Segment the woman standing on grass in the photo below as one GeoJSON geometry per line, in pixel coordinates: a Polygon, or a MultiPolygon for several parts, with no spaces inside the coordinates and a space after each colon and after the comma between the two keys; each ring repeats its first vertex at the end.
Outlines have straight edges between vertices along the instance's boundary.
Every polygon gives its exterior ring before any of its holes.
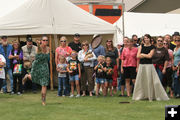
{"type": "Polygon", "coordinates": [[[43,36],[41,40],[41,44],[38,44],[37,55],[36,53],[35,60],[32,65],[31,76],[30,76],[32,80],[32,82],[36,83],[42,86],[41,92],[42,98],[42,105],[44,106],[46,105],[45,100],[46,102],[46,97],[47,87],[49,84],[49,76],[50,78],[49,74],[48,59],[49,55],[48,54],[47,44],[48,38],[49,37],[43,36]]]}
{"type": "Polygon", "coordinates": [[[169,50],[169,45],[170,45],[168,41],[169,40],[164,40],[163,44],[164,48],[166,48],[168,50],[169,58],[168,64],[166,70],[166,72],[163,78],[163,85],[165,89],[166,92],[167,87],[169,87],[170,95],[171,99],[173,96],[173,90],[172,86],[173,76],[173,72],[172,68],[173,64],[173,52],[170,48],[169,50]]]}
{"type": "Polygon", "coordinates": [[[137,57],[138,58],[140,59],[140,62],[136,79],[135,86],[133,94],[133,98],[131,99],[136,100],[148,99],[151,101],[155,99],[158,100],[169,100],[169,99],[162,85],[155,69],[152,63],[152,55],[153,57],[155,47],[152,45],[151,44],[151,37],[149,34],[145,34],[143,42],[145,43],[141,45],[138,50],[137,57]]]}
{"type": "Polygon", "coordinates": [[[136,75],[137,69],[135,68],[138,68],[139,62],[140,61],[138,61],[136,56],[137,56],[138,49],[135,47],[134,46],[133,40],[128,39],[128,47],[123,49],[123,51],[121,57],[121,73],[123,73],[125,77],[127,92],[127,96],[130,97],[131,95],[131,89],[130,85],[131,79],[134,84],[135,84],[136,75]]]}
{"type": "Polygon", "coordinates": [[[116,94],[117,90],[117,81],[118,73],[119,63],[118,52],[117,47],[116,49],[113,45],[113,41],[111,40],[107,40],[106,43],[106,50],[105,48],[106,53],[105,57],[110,57],[111,59],[111,60],[113,67],[113,76],[112,74],[113,82],[112,81],[113,90],[114,94],[116,94]]]}

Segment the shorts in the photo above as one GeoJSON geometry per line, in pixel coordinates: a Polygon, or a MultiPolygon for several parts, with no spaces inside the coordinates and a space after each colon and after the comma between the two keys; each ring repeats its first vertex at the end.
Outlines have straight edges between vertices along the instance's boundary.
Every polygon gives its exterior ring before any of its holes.
{"type": "Polygon", "coordinates": [[[70,74],[69,79],[70,82],[74,81],[79,80],[79,75],[78,74],[76,75],[71,76],[70,74]]]}
{"type": "Polygon", "coordinates": [[[105,79],[105,82],[112,83],[114,81],[111,79],[105,79]]]}
{"type": "Polygon", "coordinates": [[[105,83],[105,79],[103,78],[96,78],[96,83],[99,84],[104,84],[105,83]]]}
{"type": "Polygon", "coordinates": [[[123,67],[124,71],[124,78],[127,79],[136,79],[136,73],[137,75],[136,71],[136,67],[123,67]]]}

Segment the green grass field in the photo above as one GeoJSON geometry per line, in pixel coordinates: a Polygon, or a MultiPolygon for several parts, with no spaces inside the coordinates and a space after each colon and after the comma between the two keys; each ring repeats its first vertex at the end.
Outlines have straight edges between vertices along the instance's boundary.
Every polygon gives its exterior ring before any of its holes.
{"type": "Polygon", "coordinates": [[[37,94],[28,93],[21,95],[23,96],[4,94],[0,94],[0,120],[165,120],[165,105],[176,105],[180,104],[180,99],[172,99],[168,101],[155,101],[151,102],[147,101],[132,101],[131,98],[116,97],[118,96],[110,97],[111,96],[105,97],[86,97],[74,98],[64,97],[66,98],[56,97],[57,91],[48,91],[47,98],[47,105],[42,107],[41,103],[41,99],[40,92],[37,94]],[[123,104],[119,102],[131,102],[128,104],[123,104]]]}

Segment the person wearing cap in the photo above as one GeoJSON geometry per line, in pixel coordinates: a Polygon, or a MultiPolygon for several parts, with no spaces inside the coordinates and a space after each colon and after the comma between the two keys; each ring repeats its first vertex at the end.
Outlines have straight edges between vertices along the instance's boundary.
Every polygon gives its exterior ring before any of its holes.
{"type": "MultiPolygon", "coordinates": [[[[10,63],[10,59],[8,58],[11,50],[13,49],[12,45],[8,44],[7,40],[7,36],[3,36],[1,37],[2,41],[2,45],[0,45],[0,54],[1,54],[5,57],[6,61],[5,73],[9,75],[10,83],[11,92],[13,95],[13,78],[12,71],[10,63]]],[[[3,92],[6,93],[7,91],[7,87],[6,83],[7,79],[4,81],[3,92]]]]}
{"type": "Polygon", "coordinates": [[[77,52],[79,52],[81,49],[80,36],[80,34],[76,33],[74,36],[74,41],[69,43],[68,46],[72,48],[71,49],[77,52]]]}
{"type": "MultiPolygon", "coordinates": [[[[30,73],[32,65],[32,63],[35,59],[35,56],[37,52],[37,47],[34,45],[33,44],[32,37],[31,36],[27,36],[26,39],[27,39],[26,44],[26,45],[22,47],[23,53],[23,58],[24,68],[23,73],[24,71],[23,75],[24,76],[23,78],[23,82],[25,78],[26,79],[28,74],[30,73]]],[[[36,93],[37,87],[35,83],[32,83],[32,89],[34,93],[36,93]]],[[[24,85],[24,86],[26,90],[27,85],[28,86],[26,82],[24,85]]]]}

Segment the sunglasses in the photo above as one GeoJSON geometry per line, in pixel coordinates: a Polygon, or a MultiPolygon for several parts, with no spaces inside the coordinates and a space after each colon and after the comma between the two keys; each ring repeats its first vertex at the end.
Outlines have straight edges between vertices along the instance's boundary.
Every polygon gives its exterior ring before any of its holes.
{"type": "Polygon", "coordinates": [[[109,42],[113,42],[110,40],[106,41],[109,42]]]}
{"type": "Polygon", "coordinates": [[[65,41],[59,41],[62,42],[67,42],[65,41]]]}
{"type": "Polygon", "coordinates": [[[81,46],[88,46],[88,44],[84,44],[81,46]]]}
{"type": "Polygon", "coordinates": [[[73,56],[78,55],[75,53],[70,54],[73,56]]]}
{"type": "Polygon", "coordinates": [[[168,43],[163,43],[163,45],[168,45],[168,43]]]}
{"type": "Polygon", "coordinates": [[[161,40],[156,40],[159,42],[164,42],[161,40]]]}
{"type": "Polygon", "coordinates": [[[41,40],[44,41],[49,41],[47,40],[41,40]]]}
{"type": "Polygon", "coordinates": [[[180,40],[175,40],[175,42],[180,42],[180,40]]]}

